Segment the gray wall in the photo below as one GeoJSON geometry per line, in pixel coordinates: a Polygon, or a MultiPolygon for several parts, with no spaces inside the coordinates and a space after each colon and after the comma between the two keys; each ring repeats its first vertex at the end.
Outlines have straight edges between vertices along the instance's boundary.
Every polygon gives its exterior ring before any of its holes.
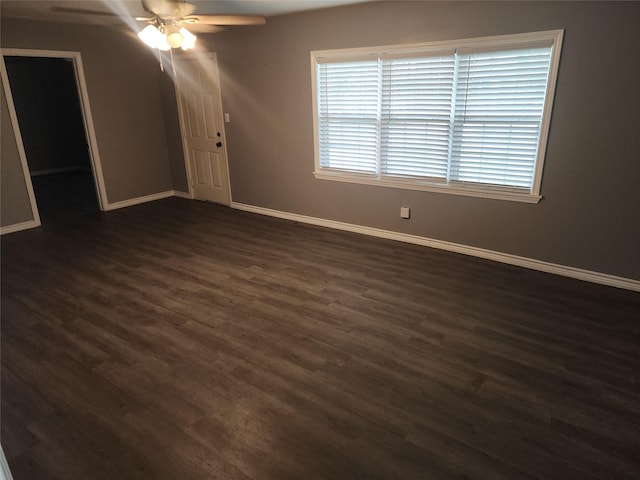
{"type": "MultiPolygon", "coordinates": [[[[109,203],[130,199],[173,189],[158,75],[158,65],[151,51],[141,44],[132,32],[126,33],[116,28],[39,22],[26,22],[2,17],[1,44],[3,48],[17,48],[74,51],[81,52],[97,140],[109,203]]],[[[3,185],[14,179],[3,179],[3,185]]]]}
{"type": "Polygon", "coordinates": [[[0,109],[1,113],[0,124],[0,226],[6,226],[31,221],[33,218],[20,158],[10,118],[3,86],[0,79],[0,109]]]}
{"type": "Polygon", "coordinates": [[[223,106],[233,122],[226,126],[233,199],[237,202],[433,238],[640,280],[640,116],[638,112],[640,105],[640,4],[635,2],[614,3],[584,2],[397,2],[365,4],[271,18],[264,27],[241,27],[210,35],[205,42],[218,55],[222,84],[223,106]],[[542,187],[543,200],[538,205],[316,180],[313,176],[313,137],[309,51],[314,50],[442,40],[545,30],[565,28],[565,36],[542,187]],[[412,207],[412,220],[399,219],[400,205],[412,207]]]}

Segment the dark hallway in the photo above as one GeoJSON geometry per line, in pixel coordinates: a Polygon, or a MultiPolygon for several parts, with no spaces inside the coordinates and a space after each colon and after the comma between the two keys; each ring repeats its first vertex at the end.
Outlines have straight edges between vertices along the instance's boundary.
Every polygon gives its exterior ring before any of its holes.
{"type": "Polygon", "coordinates": [[[91,172],[85,171],[69,171],[69,172],[32,176],[32,182],[41,219],[44,225],[72,221],[79,221],[88,215],[92,215],[99,212],[93,180],[91,172]]]}
{"type": "Polygon", "coordinates": [[[72,59],[57,58],[4,56],[13,98],[19,123],[39,212],[43,225],[81,219],[88,213],[96,214],[99,210],[85,130],[72,59]]]}

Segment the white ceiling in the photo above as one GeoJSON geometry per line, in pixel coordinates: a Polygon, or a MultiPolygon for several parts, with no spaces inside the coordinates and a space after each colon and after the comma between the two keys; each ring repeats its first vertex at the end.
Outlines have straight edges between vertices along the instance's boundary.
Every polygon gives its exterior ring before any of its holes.
{"type": "MultiPolygon", "coordinates": [[[[59,22],[84,23],[106,25],[120,23],[118,17],[94,15],[82,15],[75,13],[51,11],[54,6],[103,12],[117,13],[121,16],[132,17],[146,15],[139,0],[0,0],[0,16],[59,22]]],[[[206,1],[200,0],[188,1],[196,7],[195,13],[204,14],[260,14],[268,17],[283,14],[362,2],[367,0],[212,0],[206,1]]]]}

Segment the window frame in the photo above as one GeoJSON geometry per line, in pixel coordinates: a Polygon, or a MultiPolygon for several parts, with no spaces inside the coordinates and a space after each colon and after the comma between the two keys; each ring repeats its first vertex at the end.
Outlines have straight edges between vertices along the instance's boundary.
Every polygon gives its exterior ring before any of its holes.
{"type": "Polygon", "coordinates": [[[318,50],[310,52],[312,91],[314,142],[314,177],[318,179],[442,193],[532,203],[538,203],[542,197],[540,191],[560,59],[564,29],[454,40],[332,50],[318,50]],[[379,171],[374,174],[350,172],[320,166],[320,148],[317,67],[319,63],[345,62],[349,61],[379,59],[393,55],[407,55],[421,53],[428,55],[449,54],[453,51],[460,50],[464,52],[488,49],[512,49],[542,46],[551,46],[550,66],[540,128],[539,140],[531,190],[527,189],[457,181],[450,183],[413,177],[409,178],[382,176],[379,171]]]}

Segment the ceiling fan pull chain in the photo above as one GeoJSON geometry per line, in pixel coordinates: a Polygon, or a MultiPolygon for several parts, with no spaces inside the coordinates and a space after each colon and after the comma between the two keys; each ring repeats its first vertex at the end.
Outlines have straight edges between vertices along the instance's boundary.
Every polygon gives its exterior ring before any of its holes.
{"type": "Polygon", "coordinates": [[[173,53],[173,49],[170,49],[170,54],[172,66],[173,73],[175,78],[177,79],[177,75],[175,67],[174,57],[173,53]]]}
{"type": "Polygon", "coordinates": [[[158,49],[159,63],[160,63],[161,71],[164,72],[164,69],[162,56],[162,52],[158,49]]]}

